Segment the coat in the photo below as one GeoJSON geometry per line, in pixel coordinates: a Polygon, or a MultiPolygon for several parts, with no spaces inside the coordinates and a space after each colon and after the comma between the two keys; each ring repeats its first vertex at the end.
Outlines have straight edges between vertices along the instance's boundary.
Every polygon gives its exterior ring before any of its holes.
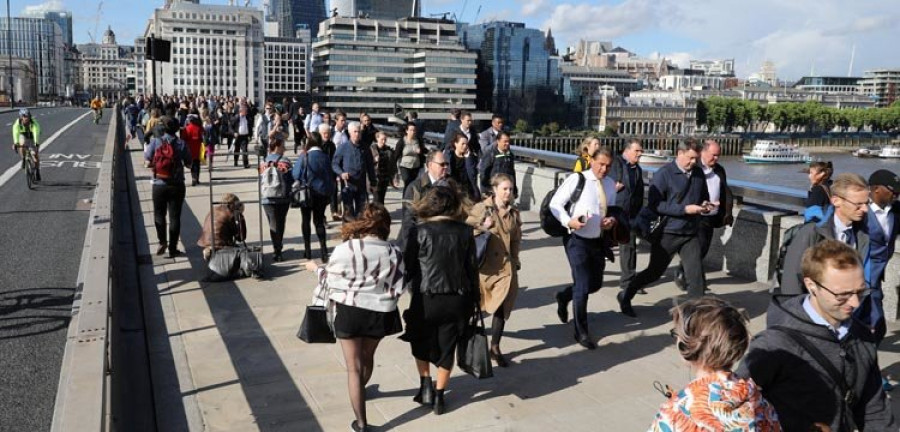
{"type": "Polygon", "coordinates": [[[220,204],[215,207],[211,215],[207,215],[202,228],[202,232],[196,243],[199,246],[205,248],[210,247],[210,239],[213,234],[213,221],[215,229],[214,248],[217,250],[227,246],[234,246],[246,239],[247,229],[245,220],[242,214],[237,215],[224,204],[220,204]]]}
{"type": "Polygon", "coordinates": [[[483,222],[489,214],[493,222],[489,230],[491,234],[486,250],[483,264],[479,270],[479,277],[481,297],[481,309],[492,314],[501,314],[504,319],[508,319],[514,306],[518,288],[517,270],[520,266],[519,257],[522,234],[522,222],[518,209],[513,206],[508,207],[507,211],[501,214],[494,204],[491,196],[473,206],[466,222],[475,229],[475,236],[483,232],[483,222]]]}

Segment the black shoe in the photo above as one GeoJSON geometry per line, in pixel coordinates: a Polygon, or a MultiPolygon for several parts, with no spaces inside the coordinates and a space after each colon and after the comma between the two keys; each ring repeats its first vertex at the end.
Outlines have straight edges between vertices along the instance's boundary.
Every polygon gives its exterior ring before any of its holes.
{"type": "Polygon", "coordinates": [[[433,382],[430,377],[420,377],[420,387],[419,391],[415,397],[414,395],[414,401],[421,404],[430,406],[435,403],[435,392],[433,382]]]}
{"type": "Polygon", "coordinates": [[[591,339],[589,335],[583,335],[575,338],[579,345],[584,347],[589,350],[595,350],[597,347],[596,343],[591,339]]]}
{"type": "Polygon", "coordinates": [[[40,171],[36,171],[35,174],[35,180],[36,182],[40,182],[41,180],[41,176],[40,171]]]}
{"type": "Polygon", "coordinates": [[[687,291],[687,287],[684,273],[680,270],[676,270],[675,276],[674,277],[674,281],[677,287],[682,291],[687,291]]]}
{"type": "Polygon", "coordinates": [[[358,422],[355,419],[352,423],[351,421],[350,429],[351,427],[351,432],[365,432],[369,429],[365,426],[359,426],[358,422]]]}
{"type": "Polygon", "coordinates": [[[504,368],[509,367],[509,362],[505,358],[501,352],[498,346],[493,346],[490,350],[489,354],[492,360],[496,362],[498,366],[504,368]]]}
{"type": "Polygon", "coordinates": [[[568,319],[568,300],[564,299],[561,292],[557,292],[555,296],[558,306],[557,310],[557,314],[560,320],[563,324],[567,323],[568,319]]]}
{"type": "Polygon", "coordinates": [[[171,250],[169,250],[168,254],[168,258],[175,258],[183,255],[183,252],[179,250],[175,249],[171,250]]]}
{"type": "Polygon", "coordinates": [[[442,415],[445,411],[444,392],[443,388],[435,391],[435,397],[433,411],[435,415],[442,415]]]}
{"type": "Polygon", "coordinates": [[[311,251],[307,249],[306,251],[305,249],[304,256],[303,254],[304,259],[309,260],[311,259],[311,251]]]}
{"type": "Polygon", "coordinates": [[[640,295],[646,295],[647,293],[647,291],[645,289],[641,288],[642,289],[638,289],[636,293],[640,295]]]}
{"type": "Polygon", "coordinates": [[[273,256],[273,261],[276,262],[281,262],[285,260],[280,252],[276,252],[273,256]]]}
{"type": "Polygon", "coordinates": [[[625,298],[625,291],[621,291],[617,294],[617,298],[619,305],[621,313],[633,318],[637,316],[632,307],[631,301],[625,298]]]}
{"type": "Polygon", "coordinates": [[[167,245],[165,244],[160,244],[160,245],[157,250],[156,255],[162,255],[166,252],[167,248],[167,245]]]}
{"type": "Polygon", "coordinates": [[[245,169],[250,168],[250,165],[249,164],[245,164],[244,167],[245,169]]]}

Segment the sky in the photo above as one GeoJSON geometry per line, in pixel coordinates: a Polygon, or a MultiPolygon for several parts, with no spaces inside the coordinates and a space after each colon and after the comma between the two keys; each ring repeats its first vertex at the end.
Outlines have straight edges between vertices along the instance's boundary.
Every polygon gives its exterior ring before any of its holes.
{"type": "MultiPolygon", "coordinates": [[[[423,0],[423,15],[451,13],[460,21],[478,23],[493,20],[524,22],[528,27],[552,30],[558,49],[562,52],[582,39],[608,41],[643,56],[667,58],[677,65],[687,66],[689,59],[734,59],[737,76],[744,78],[759,70],[765,60],[775,63],[779,78],[793,80],[807,75],[828,76],[847,76],[853,59],[853,76],[861,76],[865,70],[880,68],[900,68],[900,51],[894,45],[900,38],[900,26],[893,24],[900,21],[900,0],[685,0],[595,0],[591,1],[539,0],[423,0]]],[[[107,0],[102,2],[102,12],[97,14],[99,0],[9,0],[13,17],[35,10],[70,10],[74,17],[74,36],[76,43],[90,42],[89,32],[99,39],[107,26],[111,26],[120,44],[128,44],[141,35],[154,9],[164,4],[164,0],[107,0]]],[[[227,4],[227,0],[201,0],[202,3],[227,4]]],[[[259,6],[263,0],[252,0],[252,5],[259,6]]]]}

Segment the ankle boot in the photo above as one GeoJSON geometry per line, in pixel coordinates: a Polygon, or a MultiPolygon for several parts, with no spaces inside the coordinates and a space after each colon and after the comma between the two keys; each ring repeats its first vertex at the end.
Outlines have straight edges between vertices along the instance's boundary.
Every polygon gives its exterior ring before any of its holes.
{"type": "Polygon", "coordinates": [[[310,243],[308,240],[304,241],[304,259],[308,259],[307,260],[311,259],[311,247],[310,243]]]}
{"type": "Polygon", "coordinates": [[[414,401],[419,403],[423,405],[429,405],[429,406],[434,404],[434,390],[433,383],[430,377],[420,377],[420,387],[419,391],[415,397],[414,396],[414,401]]]}
{"type": "Polygon", "coordinates": [[[444,393],[444,389],[440,389],[435,391],[434,404],[433,411],[435,415],[442,415],[445,411],[444,393]]]}

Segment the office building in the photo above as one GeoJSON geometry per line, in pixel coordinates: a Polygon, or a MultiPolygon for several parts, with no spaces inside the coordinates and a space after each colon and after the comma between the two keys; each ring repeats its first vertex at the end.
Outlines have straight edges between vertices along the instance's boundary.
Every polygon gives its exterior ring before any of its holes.
{"type": "Polygon", "coordinates": [[[421,14],[421,0],[331,0],[330,4],[331,10],[336,10],[337,16],[342,17],[356,17],[377,20],[398,20],[411,17],[419,17],[421,14]]]}
{"type": "Polygon", "coordinates": [[[121,46],[117,44],[115,35],[110,27],[104,33],[101,43],[81,44],[76,46],[81,53],[82,81],[85,90],[91,97],[100,96],[112,100],[119,99],[129,94],[133,86],[129,86],[127,81],[128,71],[134,68],[133,60],[134,46],[121,46]]]}
{"type": "Polygon", "coordinates": [[[317,38],[319,25],[326,17],[326,11],[325,0],[271,0],[273,12],[280,28],[280,32],[279,37],[292,38],[296,37],[296,30],[308,30],[311,34],[311,38],[317,38]]]}
{"type": "Polygon", "coordinates": [[[704,74],[702,75],[720,77],[735,77],[734,59],[720,59],[718,60],[690,60],[689,65],[689,70],[699,71],[704,74]]]}
{"type": "Polygon", "coordinates": [[[137,95],[144,94],[148,95],[151,94],[152,90],[146,87],[147,80],[146,75],[147,70],[145,66],[146,58],[146,39],[142,37],[137,37],[134,42],[133,68],[134,74],[134,85],[132,92],[137,95]]]}
{"type": "MultiPolygon", "coordinates": [[[[144,37],[154,36],[171,41],[171,62],[156,62],[156,85],[158,94],[179,94],[228,95],[263,100],[264,84],[262,71],[264,34],[262,11],[256,8],[224,5],[207,5],[188,0],[171,0],[167,7],[156,9],[145,30],[144,37]]],[[[145,61],[147,85],[152,91],[151,61],[145,61]]]]}
{"type": "Polygon", "coordinates": [[[591,101],[587,115],[590,128],[600,131],[610,128],[615,129],[620,136],[679,135],[692,135],[696,129],[696,101],[675,92],[662,94],[654,93],[643,95],[641,91],[631,93],[630,97],[622,97],[610,86],[602,86],[591,101]]]}
{"type": "Polygon", "coordinates": [[[884,107],[889,106],[900,99],[900,69],[877,69],[864,72],[864,76],[860,81],[860,89],[863,94],[873,100],[878,107],[884,107]]]}
{"type": "MultiPolygon", "coordinates": [[[[719,90],[724,88],[725,77],[719,76],[708,76],[700,74],[689,74],[672,74],[661,76],[659,80],[658,87],[664,90],[702,89],[712,89],[719,90]]],[[[692,72],[696,70],[688,70],[687,72],[692,72]]]]}
{"type": "MultiPolygon", "coordinates": [[[[43,18],[15,17],[10,19],[12,46],[12,56],[34,60],[37,71],[37,91],[39,100],[54,100],[64,95],[65,89],[63,84],[64,70],[64,43],[60,26],[56,22],[43,18]]],[[[10,51],[7,39],[7,19],[0,19],[0,50],[0,56],[5,58],[9,56],[10,51]]]]}
{"type": "Polygon", "coordinates": [[[569,63],[565,63],[559,67],[560,79],[560,92],[569,108],[567,112],[565,121],[568,126],[579,128],[586,128],[590,126],[587,113],[590,102],[598,97],[600,88],[607,86],[615,89],[618,95],[627,96],[632,92],[642,88],[642,80],[633,77],[626,71],[587,66],[580,66],[569,63]]]}
{"type": "Polygon", "coordinates": [[[308,87],[310,72],[310,42],[308,30],[298,30],[299,37],[288,38],[276,37],[266,37],[263,70],[265,89],[265,97],[278,99],[308,92],[308,87]]]}
{"type": "Polygon", "coordinates": [[[558,58],[552,55],[552,51],[548,51],[547,39],[541,30],[528,28],[522,23],[494,21],[487,23],[465,26],[461,30],[461,37],[466,48],[478,53],[478,77],[476,107],[502,116],[511,124],[523,118],[531,124],[536,124],[534,117],[536,111],[555,101],[546,98],[556,95],[559,85],[559,75],[558,58]]]}
{"type": "Polygon", "coordinates": [[[819,93],[836,94],[858,94],[860,91],[859,83],[862,77],[833,77],[811,76],[804,76],[793,85],[794,89],[806,90],[819,93]]]}
{"type": "Polygon", "coordinates": [[[394,115],[395,103],[408,111],[417,111],[420,119],[446,120],[450,109],[475,110],[476,53],[467,52],[459,39],[455,22],[445,20],[420,18],[409,18],[393,21],[340,17],[326,19],[320,26],[319,39],[312,44],[313,60],[312,97],[328,110],[342,110],[354,117],[365,111],[377,119],[383,120],[394,115]]]}
{"type": "Polygon", "coordinates": [[[574,52],[569,55],[569,62],[576,66],[609,69],[627,72],[632,77],[642,80],[645,86],[652,86],[657,84],[659,77],[669,74],[670,70],[674,69],[666,58],[649,58],[641,57],[621,47],[613,47],[611,42],[588,41],[580,40],[574,52]]]}

